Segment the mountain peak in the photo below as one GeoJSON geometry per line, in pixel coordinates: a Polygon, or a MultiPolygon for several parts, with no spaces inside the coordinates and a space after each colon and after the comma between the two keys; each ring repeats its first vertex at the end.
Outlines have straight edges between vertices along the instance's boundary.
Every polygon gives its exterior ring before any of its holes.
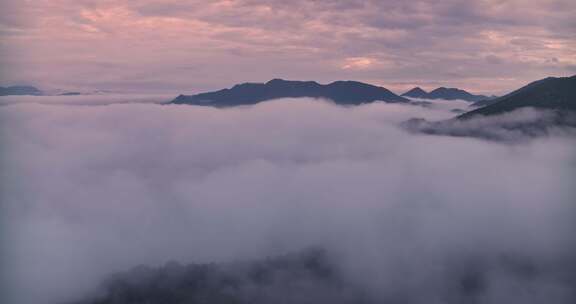
{"type": "Polygon", "coordinates": [[[474,102],[485,99],[488,99],[488,97],[483,95],[475,95],[468,92],[464,90],[457,88],[444,87],[440,87],[428,93],[428,98],[433,99],[457,100],[465,100],[470,102],[474,102]]]}
{"type": "Polygon", "coordinates": [[[415,98],[426,98],[426,97],[428,94],[429,93],[419,87],[416,87],[408,91],[401,95],[402,96],[412,97],[415,98]]]}
{"type": "Polygon", "coordinates": [[[441,93],[450,92],[463,92],[467,94],[471,94],[466,91],[461,89],[448,87],[440,87],[435,89],[430,92],[431,94],[434,93],[438,93],[443,92],[441,93]]]}
{"type": "Polygon", "coordinates": [[[316,86],[314,85],[319,85],[317,82],[313,81],[304,81],[288,80],[277,78],[273,78],[275,79],[270,80],[263,85],[270,86],[281,86],[288,85],[295,86],[302,85],[306,85],[310,86],[311,85],[316,86]]]}
{"type": "Polygon", "coordinates": [[[489,98],[487,96],[481,95],[475,95],[468,92],[464,90],[456,88],[442,87],[437,88],[431,91],[432,92],[427,92],[419,87],[416,87],[401,95],[404,96],[413,98],[432,99],[456,100],[458,99],[473,102],[489,98]]]}
{"type": "Polygon", "coordinates": [[[281,84],[290,82],[290,81],[279,78],[275,78],[273,79],[272,79],[265,83],[266,85],[270,85],[281,84]]]}

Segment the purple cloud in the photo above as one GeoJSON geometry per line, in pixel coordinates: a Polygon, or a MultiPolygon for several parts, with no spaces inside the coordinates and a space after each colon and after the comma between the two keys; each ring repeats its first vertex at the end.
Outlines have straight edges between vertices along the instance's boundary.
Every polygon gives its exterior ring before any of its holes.
{"type": "Polygon", "coordinates": [[[383,85],[399,91],[414,85],[426,86],[430,82],[451,86],[458,86],[480,93],[502,93],[532,80],[551,75],[569,75],[576,62],[576,41],[573,17],[576,13],[576,4],[572,1],[459,1],[454,0],[382,1],[360,0],[289,1],[239,0],[232,1],[86,0],[42,0],[22,5],[11,0],[4,3],[0,21],[3,46],[0,64],[11,69],[0,77],[2,83],[32,83],[43,87],[105,89],[111,88],[129,91],[158,91],[175,92],[214,89],[245,81],[264,81],[274,77],[328,81],[339,79],[353,79],[383,85]]]}

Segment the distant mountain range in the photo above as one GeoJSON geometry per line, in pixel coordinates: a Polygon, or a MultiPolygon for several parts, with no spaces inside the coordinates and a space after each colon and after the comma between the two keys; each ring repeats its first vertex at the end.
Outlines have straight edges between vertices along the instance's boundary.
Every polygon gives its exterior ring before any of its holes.
{"type": "Polygon", "coordinates": [[[37,88],[33,86],[17,86],[1,87],[0,85],[0,96],[71,96],[88,95],[104,93],[109,93],[107,92],[97,91],[86,93],[74,91],[52,90],[44,91],[37,88]]]}
{"type": "Polygon", "coordinates": [[[281,98],[296,98],[300,97],[319,98],[323,98],[331,100],[337,104],[344,105],[356,105],[380,101],[394,103],[410,102],[410,100],[397,95],[385,88],[355,81],[339,81],[324,85],[318,83],[313,81],[290,81],[279,79],[274,79],[265,83],[247,83],[236,85],[230,89],[225,89],[213,92],[205,93],[194,95],[181,95],[169,103],[174,104],[183,104],[222,107],[228,107],[244,105],[253,105],[264,101],[281,98]]]}
{"type": "Polygon", "coordinates": [[[58,94],[60,96],[76,96],[83,95],[82,93],[78,92],[66,92],[58,94]]]}
{"type": "Polygon", "coordinates": [[[417,98],[424,99],[433,99],[456,100],[463,100],[471,102],[477,102],[477,101],[490,99],[495,97],[491,97],[483,95],[475,95],[463,90],[456,88],[451,88],[441,87],[434,90],[430,92],[428,92],[418,87],[416,87],[402,94],[403,97],[417,98]]]}
{"type": "MultiPolygon", "coordinates": [[[[471,101],[476,100],[473,104],[477,109],[458,115],[457,120],[464,120],[474,117],[495,115],[513,111],[522,108],[532,108],[550,110],[561,113],[567,112],[572,113],[576,112],[576,75],[569,77],[550,77],[533,82],[504,96],[494,98],[481,95],[474,95],[461,89],[441,87],[429,92],[417,87],[399,96],[385,88],[355,81],[338,81],[325,85],[312,81],[291,81],[279,79],[274,79],[264,83],[248,83],[240,84],[228,89],[194,95],[180,95],[169,103],[174,104],[184,104],[221,107],[229,107],[243,105],[251,105],[272,99],[305,97],[314,98],[325,98],[342,105],[356,105],[380,101],[392,103],[414,103],[409,99],[404,97],[428,99],[459,99],[471,101]]],[[[45,95],[42,91],[32,86],[11,86],[9,87],[0,87],[0,96],[15,95],[45,95]]],[[[68,96],[81,95],[79,92],[64,92],[59,95],[68,96]]]]}
{"type": "Polygon", "coordinates": [[[43,95],[42,91],[34,87],[30,86],[12,86],[8,87],[0,87],[0,96],[22,95],[29,95],[38,96],[43,95]]]}

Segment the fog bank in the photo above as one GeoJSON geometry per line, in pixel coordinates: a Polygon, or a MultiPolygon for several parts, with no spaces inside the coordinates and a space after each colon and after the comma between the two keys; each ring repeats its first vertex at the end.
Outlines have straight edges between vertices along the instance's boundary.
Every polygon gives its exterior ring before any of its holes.
{"type": "MultiPolygon", "coordinates": [[[[518,146],[475,139],[410,134],[396,125],[415,116],[435,120],[451,118],[456,104],[444,103],[432,108],[380,103],[350,108],[340,107],[324,101],[305,100],[277,100],[250,107],[228,109],[135,103],[84,107],[20,102],[0,107],[2,159],[2,208],[8,281],[9,301],[16,303],[57,303],[87,294],[108,274],[140,264],[158,265],[170,260],[186,263],[246,259],[285,253],[316,246],[330,249],[346,277],[369,290],[372,296],[385,298],[393,294],[412,303],[442,303],[447,271],[471,259],[489,260],[502,255],[520,256],[543,268],[574,263],[573,217],[576,139],[562,136],[543,137],[518,146]]],[[[487,275],[488,286],[477,303],[567,303],[574,298],[574,278],[561,270],[525,281],[496,270],[487,275]]]]}

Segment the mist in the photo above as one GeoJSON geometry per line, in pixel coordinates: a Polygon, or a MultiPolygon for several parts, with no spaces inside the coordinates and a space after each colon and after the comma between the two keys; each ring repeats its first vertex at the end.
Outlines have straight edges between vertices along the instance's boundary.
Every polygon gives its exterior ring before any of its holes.
{"type": "Polygon", "coordinates": [[[265,257],[316,247],[327,248],[347,278],[368,292],[373,299],[399,299],[406,303],[446,303],[446,290],[451,290],[451,273],[471,260],[493,265],[502,256],[521,257],[539,269],[539,274],[528,280],[494,266],[486,275],[487,284],[476,303],[571,303],[575,297],[573,222],[574,218],[576,151],[575,138],[560,133],[518,143],[497,142],[474,138],[416,134],[405,131],[398,124],[415,116],[437,121],[453,117],[452,108],[464,108],[466,103],[442,101],[430,107],[379,103],[354,107],[339,107],[327,101],[307,99],[284,99],[248,107],[221,109],[182,105],[158,105],[163,99],[124,98],[90,102],[88,107],[75,97],[42,101],[41,96],[17,99],[0,107],[3,245],[6,303],[64,303],[92,294],[105,276],[140,264],[159,265],[174,260],[182,263],[221,262],[265,257]]]}
{"type": "Polygon", "coordinates": [[[513,111],[487,117],[479,115],[470,119],[455,118],[437,121],[431,121],[421,118],[413,118],[401,123],[402,127],[409,131],[419,133],[453,136],[473,137],[509,143],[531,141],[535,138],[546,136],[547,137],[574,137],[576,128],[576,115],[573,113],[527,107],[518,109],[513,111]]]}
{"type": "Polygon", "coordinates": [[[126,104],[144,103],[146,104],[150,103],[157,104],[166,103],[174,97],[167,94],[121,94],[99,93],[93,93],[95,94],[73,95],[66,96],[56,95],[30,96],[20,95],[0,96],[0,105],[25,104],[37,104],[60,105],[92,106],[97,105],[126,104]]]}

